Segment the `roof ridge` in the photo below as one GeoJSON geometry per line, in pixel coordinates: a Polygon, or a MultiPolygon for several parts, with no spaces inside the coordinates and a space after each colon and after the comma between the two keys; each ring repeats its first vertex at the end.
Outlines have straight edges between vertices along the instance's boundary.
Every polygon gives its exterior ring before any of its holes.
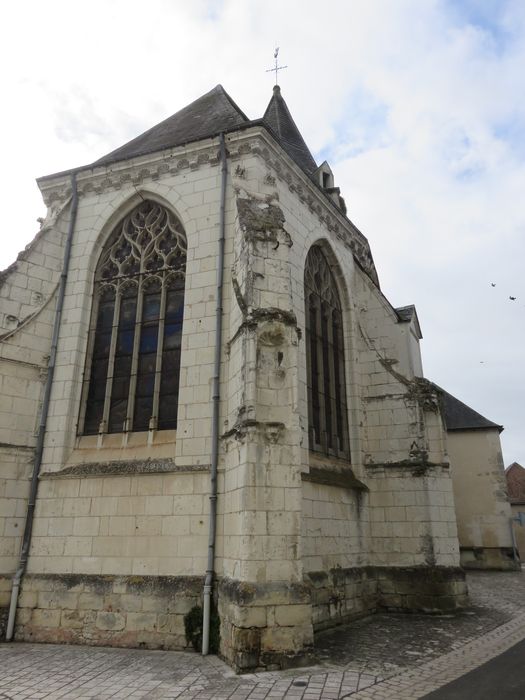
{"type": "Polygon", "coordinates": [[[107,165],[111,163],[155,152],[212,136],[217,134],[221,131],[227,131],[234,127],[239,127],[250,122],[245,113],[240,109],[221,84],[216,86],[149,129],[92,163],[91,166],[107,165]]]}

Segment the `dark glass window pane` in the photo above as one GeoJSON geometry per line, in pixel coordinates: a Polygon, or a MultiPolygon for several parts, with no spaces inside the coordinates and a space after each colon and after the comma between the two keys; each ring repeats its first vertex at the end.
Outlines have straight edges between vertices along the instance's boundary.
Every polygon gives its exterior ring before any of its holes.
{"type": "Polygon", "coordinates": [[[155,379],[155,374],[153,373],[147,374],[139,375],[137,379],[136,395],[142,397],[149,396],[153,395],[155,379]]]}
{"type": "Polygon", "coordinates": [[[119,329],[117,340],[117,346],[116,351],[117,355],[131,355],[133,350],[134,336],[134,327],[129,329],[119,329]]]}
{"type": "Polygon", "coordinates": [[[169,349],[173,349],[180,348],[181,344],[182,328],[182,324],[178,323],[170,323],[165,325],[164,340],[164,348],[169,349]]]}
{"type": "Polygon", "coordinates": [[[144,296],[143,307],[143,321],[158,320],[160,313],[160,293],[155,294],[148,294],[144,296]]]}
{"type": "Polygon", "coordinates": [[[175,428],[177,423],[178,394],[169,394],[165,395],[161,395],[159,403],[159,412],[158,425],[159,429],[164,429],[175,428]]]}
{"type": "Polygon", "coordinates": [[[97,329],[110,329],[113,323],[114,311],[114,300],[110,299],[111,300],[105,300],[100,302],[99,306],[97,322],[97,329]]]}
{"type": "Polygon", "coordinates": [[[84,434],[98,434],[100,424],[103,414],[104,400],[88,400],[86,408],[86,412],[84,428],[84,434]]]}
{"type": "Polygon", "coordinates": [[[122,432],[126,416],[127,404],[127,398],[123,399],[121,398],[111,399],[110,409],[110,413],[108,429],[109,432],[122,432]]]}
{"type": "Polygon", "coordinates": [[[131,373],[131,365],[132,359],[131,355],[123,355],[115,358],[113,373],[113,377],[125,377],[128,381],[131,373]]]}
{"type": "Polygon", "coordinates": [[[177,322],[182,323],[183,318],[184,296],[184,292],[170,289],[167,294],[166,305],[166,316],[165,314],[166,323],[171,322],[177,322]]]}
{"type": "Polygon", "coordinates": [[[97,333],[94,346],[93,353],[94,357],[99,359],[105,357],[109,355],[111,340],[111,331],[107,332],[97,333]]]}
{"type": "Polygon", "coordinates": [[[95,398],[103,398],[105,392],[105,388],[107,375],[108,363],[108,359],[102,359],[98,362],[94,362],[92,368],[89,392],[89,395],[95,398]]]}
{"type": "Polygon", "coordinates": [[[161,396],[164,394],[178,393],[180,368],[180,350],[170,350],[163,353],[161,385],[161,396]]]}
{"type": "Polygon", "coordinates": [[[155,324],[155,326],[146,326],[142,328],[140,340],[140,345],[139,349],[140,353],[148,353],[156,351],[157,346],[158,332],[158,328],[155,324]]]}
{"type": "Polygon", "coordinates": [[[129,390],[129,377],[117,377],[113,379],[112,386],[112,399],[126,399],[127,402],[129,390]]]}
{"type": "Polygon", "coordinates": [[[146,373],[154,373],[156,368],[156,354],[147,354],[139,357],[138,364],[138,375],[146,373]]]}
{"type": "Polygon", "coordinates": [[[121,304],[119,324],[120,328],[134,328],[136,320],[136,297],[131,298],[123,298],[121,304]]]}
{"type": "Polygon", "coordinates": [[[135,411],[133,427],[135,431],[149,430],[149,423],[152,413],[152,407],[153,401],[152,397],[137,397],[135,401],[135,411]]]}

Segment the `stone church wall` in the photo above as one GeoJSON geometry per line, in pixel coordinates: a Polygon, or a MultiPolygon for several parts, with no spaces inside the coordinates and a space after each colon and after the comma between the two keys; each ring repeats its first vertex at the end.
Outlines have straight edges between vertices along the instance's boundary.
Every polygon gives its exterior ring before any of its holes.
{"type": "MultiPolygon", "coordinates": [[[[465,587],[455,567],[458,561],[454,519],[438,409],[426,383],[416,380],[417,352],[406,361],[406,328],[366,273],[376,275],[361,234],[339,214],[271,140],[256,128],[228,136],[230,174],[227,195],[220,433],[219,486],[215,591],[221,622],[221,653],[236,669],[269,668],[307,661],[316,630],[378,608],[425,609],[451,609],[465,600],[465,587]],[[308,448],[304,289],[305,259],[312,244],[321,244],[337,278],[344,314],[346,374],[352,461],[319,459],[308,448]],[[409,589],[409,581],[417,581],[425,598],[417,598],[409,589]]],[[[17,638],[184,648],[181,617],[199,598],[207,551],[217,247],[220,185],[216,143],[204,143],[78,175],[80,198],[57,359],[28,572],[23,585],[17,638]],[[185,301],[177,432],[77,436],[95,267],[104,242],[113,228],[144,196],[169,205],[183,223],[188,242],[185,301]]],[[[23,445],[32,448],[41,381],[32,375],[34,397],[24,420],[29,428],[23,445]]],[[[69,188],[67,178],[40,182],[50,205],[69,188]]],[[[39,368],[48,349],[29,339],[25,342],[39,368]]],[[[62,216],[55,226],[63,237],[68,218],[62,216]]],[[[16,560],[11,555],[5,573],[11,574],[16,560]]]]}

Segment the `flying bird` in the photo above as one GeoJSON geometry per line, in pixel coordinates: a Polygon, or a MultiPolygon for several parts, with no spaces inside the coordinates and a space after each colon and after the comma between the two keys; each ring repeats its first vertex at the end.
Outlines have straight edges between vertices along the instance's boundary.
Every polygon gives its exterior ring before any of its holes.
{"type": "Polygon", "coordinates": [[[509,296],[509,299],[513,301],[516,300],[516,297],[512,296],[509,296]]]}
{"type": "Polygon", "coordinates": [[[494,287],[496,286],[496,283],[491,283],[491,286],[494,287]]]}

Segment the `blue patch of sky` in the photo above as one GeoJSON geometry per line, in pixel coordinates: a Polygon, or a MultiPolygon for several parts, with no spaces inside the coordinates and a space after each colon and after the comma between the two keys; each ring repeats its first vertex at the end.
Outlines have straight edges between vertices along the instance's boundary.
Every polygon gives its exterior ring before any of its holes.
{"type": "Polygon", "coordinates": [[[509,0],[443,0],[443,5],[450,19],[461,26],[470,25],[483,31],[489,39],[492,49],[498,54],[504,53],[512,39],[512,34],[505,22],[505,16],[510,4],[509,0]]]}
{"type": "Polygon", "coordinates": [[[333,126],[333,139],[317,155],[320,162],[326,160],[333,164],[341,160],[354,157],[369,150],[385,146],[388,142],[388,106],[378,100],[369,92],[359,86],[348,96],[341,116],[333,126]]]}
{"type": "Polygon", "coordinates": [[[207,5],[206,18],[214,22],[219,20],[224,4],[224,0],[207,0],[207,5]]]}
{"type": "Polygon", "coordinates": [[[494,125],[492,131],[494,136],[499,140],[508,144],[511,148],[514,155],[521,159],[525,158],[525,121],[522,116],[514,115],[494,125]]]}
{"type": "Polygon", "coordinates": [[[443,140],[441,153],[455,179],[460,182],[467,184],[477,179],[483,172],[485,168],[483,161],[476,153],[476,148],[466,132],[462,129],[452,129],[443,140]]]}

